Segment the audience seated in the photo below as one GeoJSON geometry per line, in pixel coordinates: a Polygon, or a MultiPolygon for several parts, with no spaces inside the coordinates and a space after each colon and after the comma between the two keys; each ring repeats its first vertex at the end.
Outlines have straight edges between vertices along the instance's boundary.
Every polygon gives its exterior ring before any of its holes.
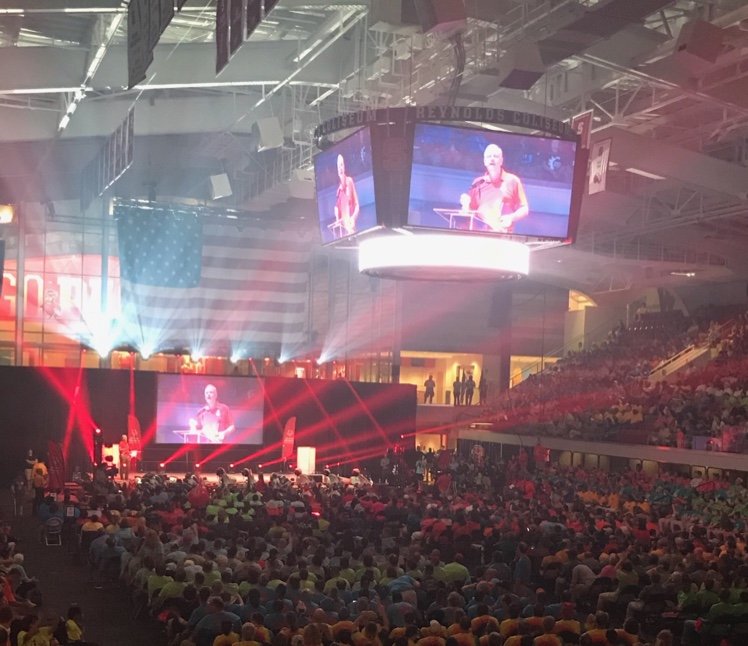
{"type": "MultiPolygon", "coordinates": [[[[560,646],[564,644],[707,644],[718,638],[738,646],[748,617],[748,490],[740,479],[689,478],[663,469],[655,478],[638,469],[618,472],[558,466],[524,450],[507,460],[462,446],[463,452],[388,452],[389,469],[375,484],[357,469],[348,476],[327,473],[321,482],[308,478],[224,475],[213,485],[190,473],[181,480],[149,473],[124,492],[110,483],[87,482],[73,505],[77,513],[67,516],[54,496],[37,504],[40,523],[59,516],[73,526],[82,565],[90,570],[90,586],[123,586],[139,621],[162,622],[167,646],[560,646]]],[[[732,317],[726,325],[706,316],[689,320],[679,315],[640,316],[628,330],[619,325],[599,347],[572,355],[504,395],[496,422],[504,429],[576,438],[600,438],[626,427],[650,428],[656,442],[687,446],[700,435],[719,438],[726,428],[748,423],[748,317],[732,317]],[[718,358],[673,380],[650,383],[650,371],[658,362],[694,342],[713,346],[718,358]]],[[[85,645],[81,609],[71,606],[65,621],[38,611],[41,600],[36,581],[28,577],[9,528],[0,529],[0,631],[7,630],[13,646],[49,646],[56,642],[85,645]]]]}
{"type": "Polygon", "coordinates": [[[279,646],[473,646],[670,643],[673,634],[698,644],[713,622],[728,636],[733,628],[728,619],[746,614],[748,561],[744,548],[748,493],[742,483],[711,479],[712,486],[664,471],[656,479],[636,470],[618,473],[562,467],[513,458],[507,462],[448,453],[434,456],[425,482],[404,468],[405,478],[389,485],[353,484],[342,475],[322,484],[306,478],[297,484],[286,478],[225,480],[217,485],[198,484],[194,475],[175,481],[151,473],[126,493],[114,491],[81,503],[99,511],[96,518],[78,524],[98,525],[89,544],[89,563],[98,572],[93,584],[120,581],[127,585],[141,621],[163,621],[169,646],[209,646],[234,643],[279,646]],[[439,489],[441,467],[451,475],[448,489],[439,489]],[[193,505],[195,487],[207,494],[202,505],[193,505]],[[103,559],[116,567],[97,570],[103,559]],[[226,510],[225,521],[215,510],[226,510]]]}

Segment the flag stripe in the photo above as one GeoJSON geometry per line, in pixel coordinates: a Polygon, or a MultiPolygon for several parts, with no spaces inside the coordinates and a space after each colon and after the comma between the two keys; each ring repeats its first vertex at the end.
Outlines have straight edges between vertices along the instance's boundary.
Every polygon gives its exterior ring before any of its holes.
{"type": "MultiPolygon", "coordinates": [[[[305,272],[308,267],[307,263],[303,260],[288,260],[261,258],[263,257],[253,258],[234,258],[227,255],[223,257],[216,256],[204,257],[203,272],[207,266],[214,270],[251,271],[257,271],[270,272],[280,274],[288,274],[288,272],[305,272]]],[[[211,253],[221,253],[217,251],[211,253]]]]}
{"type": "Polygon", "coordinates": [[[306,304],[298,301],[294,294],[288,302],[278,300],[266,301],[250,298],[241,295],[238,299],[226,298],[216,298],[198,297],[183,299],[169,297],[162,299],[157,303],[150,302],[138,304],[138,313],[152,317],[164,316],[164,312],[178,308],[181,316],[201,316],[209,314],[211,310],[221,310],[229,312],[240,312],[246,317],[259,314],[277,317],[283,314],[302,314],[306,312],[306,304]]]}
{"type": "MultiPolygon", "coordinates": [[[[249,289],[259,294],[264,294],[263,300],[272,300],[273,293],[300,294],[305,295],[307,290],[307,284],[303,277],[291,275],[286,283],[276,280],[263,281],[254,279],[252,276],[234,277],[225,272],[224,278],[219,276],[202,278],[198,286],[193,288],[184,288],[180,290],[185,292],[185,297],[198,296],[212,298],[211,294],[223,292],[239,295],[242,290],[249,289]],[[293,282],[297,280],[304,282],[293,282]]],[[[163,293],[164,289],[170,290],[179,303],[183,301],[179,293],[175,293],[176,288],[168,288],[153,286],[144,286],[130,283],[129,288],[131,292],[146,297],[150,296],[154,297],[169,296],[163,293]]],[[[259,271],[253,275],[261,275],[259,271]]]]}
{"type": "MultiPolygon", "coordinates": [[[[264,310],[239,308],[235,310],[225,309],[220,317],[215,317],[217,322],[224,328],[230,323],[235,323],[246,326],[255,322],[264,322],[271,323],[286,322],[290,324],[300,322],[297,313],[289,314],[264,310]]],[[[146,306],[139,309],[138,313],[142,319],[146,318],[150,326],[164,325],[181,320],[190,325],[192,320],[209,320],[216,308],[211,307],[180,309],[177,317],[171,316],[167,310],[160,310],[152,306],[146,306]]]]}
{"type": "Polygon", "coordinates": [[[122,293],[124,297],[124,302],[141,301],[137,303],[139,308],[154,308],[141,310],[145,312],[155,312],[166,309],[187,308],[199,306],[211,306],[221,309],[232,309],[242,307],[282,312],[288,311],[299,313],[306,310],[306,303],[299,298],[299,294],[295,292],[286,293],[277,291],[265,298],[261,291],[249,290],[234,294],[229,293],[215,292],[211,295],[206,294],[201,290],[194,295],[183,297],[173,293],[163,296],[144,298],[145,292],[123,284],[122,293]]]}

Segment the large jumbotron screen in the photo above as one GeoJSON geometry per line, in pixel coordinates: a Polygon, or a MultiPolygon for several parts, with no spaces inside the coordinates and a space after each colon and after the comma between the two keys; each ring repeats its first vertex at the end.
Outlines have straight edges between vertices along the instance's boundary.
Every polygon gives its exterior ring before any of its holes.
{"type": "Polygon", "coordinates": [[[179,375],[159,374],[157,384],[157,402],[156,443],[169,444],[224,444],[261,445],[263,441],[263,416],[264,404],[262,387],[258,379],[243,377],[214,377],[194,375],[179,375]]]}
{"type": "Polygon", "coordinates": [[[314,159],[317,205],[320,230],[323,244],[330,243],[375,227],[377,222],[370,129],[365,127],[320,153],[314,159]]]}
{"type": "Polygon", "coordinates": [[[569,237],[577,142],[551,138],[418,122],[415,131],[407,222],[408,226],[561,239],[569,237]]]}

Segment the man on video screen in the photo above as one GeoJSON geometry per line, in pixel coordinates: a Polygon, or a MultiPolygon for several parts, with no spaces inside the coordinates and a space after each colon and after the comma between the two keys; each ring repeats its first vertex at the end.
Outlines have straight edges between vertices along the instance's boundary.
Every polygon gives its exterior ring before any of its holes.
{"type": "Polygon", "coordinates": [[[209,383],[205,388],[204,394],[206,404],[198,412],[195,418],[190,420],[190,429],[201,431],[204,438],[210,443],[221,443],[235,428],[231,412],[228,406],[218,401],[217,387],[209,383]]]}
{"type": "Polygon", "coordinates": [[[503,166],[503,151],[497,144],[489,144],[484,151],[484,164],[487,172],[473,181],[468,192],[461,195],[460,202],[463,212],[474,211],[489,230],[504,233],[513,233],[515,223],[529,214],[528,202],[522,182],[519,177],[506,171],[503,166]]]}
{"type": "Polygon", "coordinates": [[[337,170],[339,181],[336,198],[335,213],[335,219],[342,227],[343,235],[350,235],[356,232],[356,222],[360,211],[360,207],[357,192],[353,178],[346,174],[345,160],[340,153],[337,157],[337,170]]]}

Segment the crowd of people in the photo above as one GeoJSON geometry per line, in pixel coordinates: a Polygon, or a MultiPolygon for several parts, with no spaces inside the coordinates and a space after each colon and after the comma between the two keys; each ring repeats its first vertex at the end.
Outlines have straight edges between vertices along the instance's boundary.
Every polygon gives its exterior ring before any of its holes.
{"type": "MultiPolygon", "coordinates": [[[[10,524],[3,522],[0,526],[0,646],[96,646],[83,640],[83,610],[76,604],[70,604],[65,616],[61,616],[51,609],[51,605],[44,602],[42,591],[43,583],[28,574],[25,556],[10,524]]],[[[53,496],[44,496],[47,488],[47,470],[43,462],[30,451],[26,458],[26,467],[23,474],[12,485],[14,516],[19,519],[25,515],[27,504],[31,499],[31,513],[44,522],[56,512],[58,506],[53,496]]]]}
{"type": "MultiPolygon", "coordinates": [[[[619,472],[559,466],[539,442],[534,451],[522,449],[505,462],[485,444],[461,441],[457,451],[388,451],[371,479],[356,469],[348,476],[327,472],[321,477],[217,473],[211,481],[193,473],[179,479],[156,473],[125,482],[110,476],[81,481],[79,491],[48,492],[39,460],[29,454],[26,476],[13,485],[35,500],[33,511],[45,529],[51,518],[66,524],[65,540],[74,542],[94,584],[122,587],[138,620],[160,623],[166,646],[509,646],[725,644],[739,645],[748,641],[748,490],[740,478],[722,479],[662,470],[654,476],[637,469],[619,472]]],[[[602,347],[568,357],[558,367],[514,389],[502,402],[500,423],[574,437],[626,425],[651,424],[661,442],[687,443],[684,438],[745,425],[748,400],[748,318],[689,330],[690,322],[673,317],[667,324],[635,329],[616,328],[602,347]],[[694,340],[695,335],[715,348],[718,359],[673,381],[649,382],[652,366],[694,340]]],[[[85,645],[80,608],[72,606],[64,618],[47,613],[36,581],[28,576],[9,527],[0,525],[0,645],[25,646],[85,645]]]]}
{"type": "MultiPolygon", "coordinates": [[[[748,491],[743,483],[663,473],[654,478],[638,470],[615,473],[598,470],[568,469],[522,454],[504,463],[477,449],[458,454],[443,449],[425,473],[414,472],[395,484],[376,484],[356,472],[351,479],[328,473],[324,479],[220,474],[213,486],[193,474],[180,479],[150,473],[130,488],[113,486],[107,495],[81,494],[77,524],[82,555],[97,582],[123,582],[140,619],[164,624],[165,643],[174,646],[331,646],[560,646],[564,644],[701,644],[720,634],[729,639],[748,611],[748,560],[745,550],[748,491]]],[[[53,643],[17,641],[21,646],[53,643]]]]}
{"type": "Polygon", "coordinates": [[[606,341],[590,349],[574,353],[538,375],[533,376],[504,395],[498,404],[496,422],[503,429],[529,434],[580,439],[620,439],[621,429],[642,429],[649,443],[674,447],[740,451],[748,417],[748,317],[743,313],[724,323],[702,314],[698,319],[689,320],[677,314],[660,320],[657,324],[636,324],[627,328],[621,324],[611,332],[606,341]],[[707,347],[717,356],[705,365],[684,369],[665,379],[655,379],[651,374],[659,363],[694,343],[707,347]],[[730,445],[722,438],[729,436],[730,445]]]}

